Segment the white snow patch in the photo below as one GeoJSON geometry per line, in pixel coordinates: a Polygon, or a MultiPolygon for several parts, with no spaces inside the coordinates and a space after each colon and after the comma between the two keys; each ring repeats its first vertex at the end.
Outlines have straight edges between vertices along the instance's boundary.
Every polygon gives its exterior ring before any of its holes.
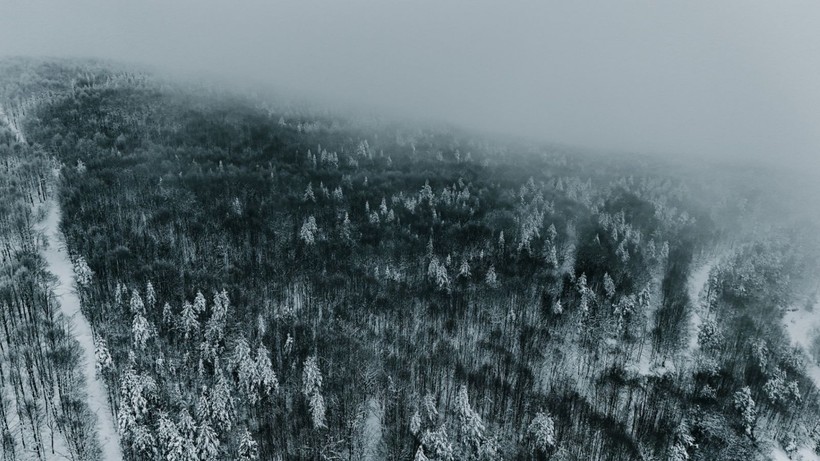
{"type": "Polygon", "coordinates": [[[708,311],[708,307],[706,304],[706,291],[708,290],[709,276],[712,270],[719,261],[721,256],[714,256],[709,259],[702,265],[692,272],[689,278],[688,285],[688,294],[693,308],[689,321],[689,339],[686,350],[683,353],[683,360],[691,363],[693,360],[694,352],[699,348],[698,339],[698,333],[704,318],[708,311]]]}
{"type": "Polygon", "coordinates": [[[25,137],[17,125],[12,122],[7,115],[7,114],[2,106],[0,106],[0,123],[6,125],[16,138],[19,143],[25,143],[25,137]]]}
{"type": "Polygon", "coordinates": [[[774,446],[769,454],[771,461],[820,461],[820,457],[808,447],[801,447],[794,458],[790,458],[786,452],[780,446],[774,446]]]}
{"type": "Polygon", "coordinates": [[[368,460],[375,460],[380,459],[380,452],[379,448],[382,440],[382,422],[384,415],[384,407],[376,397],[370,397],[367,402],[367,414],[364,425],[364,436],[365,444],[364,448],[363,459],[368,460]]]}
{"type": "Polygon", "coordinates": [[[75,284],[73,266],[68,256],[59,228],[61,211],[56,201],[50,199],[45,205],[48,212],[45,220],[39,224],[39,230],[47,237],[48,245],[41,252],[49,271],[56,276],[58,282],[53,292],[59,303],[61,311],[70,322],[71,330],[81,347],[83,356],[82,371],[86,382],[89,408],[96,416],[96,431],[102,451],[103,460],[123,460],[112,412],[108,400],[105,385],[96,375],[93,337],[91,326],[80,311],[80,301],[74,288],[75,284]]]}
{"type": "MultiPolygon", "coordinates": [[[[812,338],[812,334],[816,329],[820,329],[820,303],[817,303],[811,312],[803,307],[793,308],[786,312],[783,319],[787,331],[792,341],[793,345],[801,347],[804,351],[809,352],[812,338]]],[[[809,360],[806,364],[806,373],[813,381],[818,388],[820,388],[820,366],[813,360],[809,360]]]]}

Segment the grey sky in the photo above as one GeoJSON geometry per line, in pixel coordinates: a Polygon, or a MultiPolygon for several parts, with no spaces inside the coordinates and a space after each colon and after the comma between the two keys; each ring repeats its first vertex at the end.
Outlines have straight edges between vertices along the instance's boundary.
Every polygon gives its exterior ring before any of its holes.
{"type": "Polygon", "coordinates": [[[174,70],[219,73],[309,94],[450,121],[478,129],[526,135],[559,142],[619,150],[655,151],[672,154],[782,160],[794,165],[820,166],[820,1],[595,1],[537,2],[353,1],[230,1],[0,0],[0,54],[104,57],[154,64],[174,70]]]}

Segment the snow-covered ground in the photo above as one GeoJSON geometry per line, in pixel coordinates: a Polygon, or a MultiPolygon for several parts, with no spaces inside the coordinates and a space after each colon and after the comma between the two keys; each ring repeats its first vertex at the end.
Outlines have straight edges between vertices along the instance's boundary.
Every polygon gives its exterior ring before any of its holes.
{"type": "MultiPolygon", "coordinates": [[[[820,328],[820,303],[817,303],[811,311],[807,310],[804,306],[795,307],[786,312],[783,320],[785,327],[791,339],[793,345],[801,347],[808,353],[813,333],[816,329],[820,328]]],[[[806,372],[818,388],[820,388],[820,367],[812,359],[806,362],[806,372]]],[[[798,451],[798,456],[792,459],[797,459],[805,461],[820,461],[820,457],[816,454],[808,447],[803,446],[798,451]]],[[[777,448],[772,451],[772,459],[776,461],[785,461],[789,460],[787,454],[781,448],[777,448]]]]}
{"type": "MultiPolygon", "coordinates": [[[[698,333],[707,309],[704,303],[706,290],[708,286],[709,275],[711,271],[720,260],[721,256],[713,256],[691,273],[688,283],[688,292],[693,308],[688,327],[689,333],[689,339],[686,349],[680,352],[680,363],[675,363],[678,359],[674,361],[670,358],[658,357],[651,358],[651,344],[647,341],[632,368],[638,375],[662,375],[674,372],[680,364],[691,363],[698,346],[698,333]]],[[[654,311],[647,313],[649,329],[654,325],[654,311]]]]}
{"type": "Polygon", "coordinates": [[[789,458],[788,454],[780,447],[774,447],[770,453],[770,457],[771,461],[820,461],[820,457],[809,448],[807,447],[803,447],[798,450],[794,458],[789,458]]]}
{"type": "MultiPolygon", "coordinates": [[[[815,330],[820,329],[820,303],[819,303],[810,311],[801,306],[793,308],[786,313],[784,317],[784,324],[791,338],[793,344],[802,347],[807,353],[809,352],[812,335],[815,330]]],[[[806,365],[806,372],[812,379],[817,387],[820,388],[820,368],[815,361],[808,361],[806,365]]]]}
{"type": "MultiPolygon", "coordinates": [[[[74,289],[74,272],[59,230],[61,212],[57,200],[51,199],[43,205],[47,211],[46,219],[37,225],[37,230],[44,235],[48,244],[40,249],[48,269],[57,279],[54,294],[59,304],[61,312],[69,319],[71,330],[81,347],[83,355],[82,370],[86,383],[89,409],[96,415],[96,431],[102,451],[103,461],[122,460],[122,454],[112,412],[110,408],[104,383],[97,377],[95,366],[95,350],[91,327],[80,311],[80,301],[74,289]]],[[[0,105],[0,122],[10,129],[19,142],[24,143],[26,138],[18,126],[12,123],[3,107],[0,105]]],[[[59,455],[51,459],[66,459],[65,456],[59,455]]]]}
{"type": "Polygon", "coordinates": [[[0,123],[4,125],[9,129],[10,129],[16,138],[20,143],[25,143],[25,138],[19,127],[12,123],[7,114],[2,106],[0,106],[0,123]]]}
{"type": "Polygon", "coordinates": [[[706,291],[708,287],[709,276],[711,271],[720,260],[720,256],[714,256],[709,259],[701,266],[691,273],[688,283],[688,292],[693,308],[689,323],[689,340],[685,354],[685,359],[690,361],[698,345],[698,332],[708,308],[705,304],[706,291]]]}
{"type": "Polygon", "coordinates": [[[382,422],[384,415],[384,409],[379,399],[375,397],[371,397],[367,402],[367,409],[364,427],[364,437],[365,443],[363,457],[364,460],[376,460],[380,459],[380,453],[379,449],[382,439],[382,422]]]}
{"type": "Polygon", "coordinates": [[[93,337],[91,327],[80,311],[80,301],[75,290],[74,272],[59,230],[61,211],[57,202],[52,199],[45,204],[48,211],[45,220],[38,225],[39,229],[47,239],[48,245],[40,250],[49,271],[57,277],[57,284],[53,292],[59,303],[61,312],[69,319],[72,333],[81,346],[83,355],[82,370],[86,383],[89,409],[96,415],[97,432],[104,460],[109,461],[122,459],[118,435],[108,400],[105,385],[96,375],[93,337]]]}

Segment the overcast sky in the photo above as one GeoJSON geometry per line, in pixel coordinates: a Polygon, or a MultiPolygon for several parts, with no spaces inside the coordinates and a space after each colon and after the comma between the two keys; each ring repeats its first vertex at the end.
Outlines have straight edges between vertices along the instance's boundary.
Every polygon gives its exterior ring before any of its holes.
{"type": "Polygon", "coordinates": [[[820,166],[820,2],[815,0],[627,1],[448,2],[444,1],[225,1],[203,0],[126,1],[108,0],[0,0],[0,55],[36,55],[102,57],[157,65],[172,70],[233,75],[282,89],[454,122],[470,128],[531,136],[551,141],[617,150],[777,161],[795,165],[820,166]]]}

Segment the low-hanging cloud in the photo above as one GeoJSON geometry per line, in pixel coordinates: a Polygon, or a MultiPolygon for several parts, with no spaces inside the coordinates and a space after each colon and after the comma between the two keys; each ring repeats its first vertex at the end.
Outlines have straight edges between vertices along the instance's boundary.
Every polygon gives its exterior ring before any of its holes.
{"type": "Polygon", "coordinates": [[[733,159],[752,159],[816,169],[820,159],[820,2],[711,2],[587,1],[571,2],[304,1],[300,2],[194,0],[127,2],[96,0],[52,1],[0,2],[0,55],[101,57],[150,64],[180,72],[207,72],[324,98],[448,121],[477,129],[599,148],[733,159]]]}

